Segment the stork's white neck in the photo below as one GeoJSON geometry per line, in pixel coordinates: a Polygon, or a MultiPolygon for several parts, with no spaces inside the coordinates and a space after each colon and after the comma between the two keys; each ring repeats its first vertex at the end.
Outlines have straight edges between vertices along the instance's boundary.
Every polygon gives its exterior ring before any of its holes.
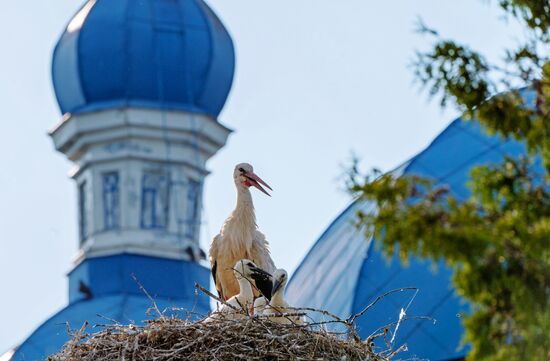
{"type": "Polygon", "coordinates": [[[237,202],[236,207],[233,213],[240,221],[250,223],[251,221],[253,227],[256,227],[255,218],[254,207],[251,193],[249,189],[242,187],[237,187],[237,202]]]}
{"type": "Polygon", "coordinates": [[[250,283],[246,278],[240,277],[237,279],[239,284],[240,290],[238,297],[239,302],[244,306],[247,304],[247,306],[253,302],[254,294],[250,283]]]}
{"type": "Polygon", "coordinates": [[[245,258],[250,256],[253,235],[257,228],[254,207],[251,194],[248,188],[237,186],[237,203],[235,208],[224,224],[221,232],[231,240],[231,244],[227,243],[228,246],[232,245],[225,251],[234,253],[233,256],[243,258],[243,253],[245,258]]]}
{"type": "Polygon", "coordinates": [[[275,294],[272,294],[271,303],[273,306],[277,307],[281,307],[285,306],[284,295],[285,287],[283,284],[277,291],[275,294]]]}

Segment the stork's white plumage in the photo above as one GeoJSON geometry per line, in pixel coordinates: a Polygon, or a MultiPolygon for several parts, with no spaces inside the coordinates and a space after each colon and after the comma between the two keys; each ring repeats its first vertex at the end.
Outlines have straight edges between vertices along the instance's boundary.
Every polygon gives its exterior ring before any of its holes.
{"type": "Polygon", "coordinates": [[[233,296],[226,301],[226,304],[222,304],[220,308],[209,316],[205,321],[208,322],[220,317],[222,313],[226,318],[233,319],[239,319],[251,314],[254,301],[254,296],[251,281],[256,274],[265,272],[260,269],[251,261],[246,259],[242,259],[237,262],[232,270],[235,278],[239,286],[239,293],[233,296]]]}
{"type": "Polygon", "coordinates": [[[264,296],[261,296],[257,298],[254,300],[253,308],[254,306],[254,315],[262,315],[266,308],[269,302],[264,296]]]}
{"type": "MultiPolygon", "coordinates": [[[[270,254],[266,237],[257,228],[255,213],[250,188],[252,186],[269,195],[262,185],[271,190],[270,186],[254,173],[251,164],[241,163],[235,167],[233,176],[237,191],[237,205],[222,227],[220,232],[214,239],[210,248],[209,253],[213,276],[217,291],[222,298],[227,299],[239,293],[239,286],[231,270],[232,266],[240,259],[251,259],[261,268],[270,273],[276,269],[270,254]]],[[[259,294],[258,289],[270,299],[272,284],[269,278],[264,277],[263,279],[255,279],[256,288],[253,290],[256,296],[259,294]]]]}
{"type": "Polygon", "coordinates": [[[280,314],[286,314],[297,313],[295,309],[292,308],[284,298],[284,294],[288,278],[287,272],[283,269],[277,269],[273,275],[273,287],[271,300],[264,310],[262,314],[268,316],[271,321],[282,324],[303,324],[304,322],[303,318],[299,316],[283,316],[280,314]]]}

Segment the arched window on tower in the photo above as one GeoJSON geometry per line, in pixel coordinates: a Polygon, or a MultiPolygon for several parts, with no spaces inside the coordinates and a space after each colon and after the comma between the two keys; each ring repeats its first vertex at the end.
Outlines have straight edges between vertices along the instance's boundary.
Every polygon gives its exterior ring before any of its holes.
{"type": "Polygon", "coordinates": [[[194,238],[196,234],[198,227],[199,216],[200,208],[200,200],[201,190],[202,186],[200,182],[190,179],[188,182],[187,198],[186,217],[187,221],[186,236],[190,238],[194,238]]]}
{"type": "Polygon", "coordinates": [[[79,237],[81,245],[88,237],[88,228],[87,209],[88,205],[87,204],[87,184],[85,180],[79,184],[78,189],[78,203],[79,213],[78,211],[79,217],[79,237]]]}
{"type": "Polygon", "coordinates": [[[166,172],[158,170],[148,170],[143,173],[142,182],[141,213],[141,227],[145,229],[166,229],[168,226],[169,212],[169,195],[170,191],[169,186],[169,174],[166,172]]]}
{"type": "Polygon", "coordinates": [[[104,226],[104,230],[112,230],[120,228],[120,206],[119,183],[119,173],[116,171],[103,173],[102,177],[103,193],[104,226]]]}

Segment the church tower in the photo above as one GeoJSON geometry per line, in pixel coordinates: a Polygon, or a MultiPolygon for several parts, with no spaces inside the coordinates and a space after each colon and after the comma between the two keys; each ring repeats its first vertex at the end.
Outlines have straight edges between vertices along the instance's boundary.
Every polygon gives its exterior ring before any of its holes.
{"type": "Polygon", "coordinates": [[[69,171],[78,191],[79,250],[69,275],[69,305],[40,326],[16,351],[11,360],[45,358],[49,353],[56,352],[68,338],[64,324],[79,328],[84,322],[105,323],[97,318],[98,314],[126,323],[145,320],[149,302],[134,280],[133,275],[155,299],[160,309],[174,307],[204,314],[209,311],[209,300],[194,293],[194,282],[209,285],[209,270],[199,263],[206,257],[199,245],[202,192],[207,160],[225,145],[230,130],[217,121],[230,90],[234,72],[234,48],[229,34],[211,9],[201,0],[88,0],[67,25],[54,51],[52,65],[53,84],[63,118],[50,133],[56,150],[64,154],[75,166],[69,171]]]}

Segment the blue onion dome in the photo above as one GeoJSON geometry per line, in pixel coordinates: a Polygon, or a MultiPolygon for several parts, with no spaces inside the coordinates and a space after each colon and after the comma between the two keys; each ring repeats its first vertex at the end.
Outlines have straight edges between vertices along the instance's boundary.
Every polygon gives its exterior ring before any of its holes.
{"type": "Polygon", "coordinates": [[[234,47],[230,36],[219,19],[202,0],[89,0],[71,20],[55,48],[52,66],[53,82],[58,102],[62,112],[76,114],[114,108],[135,107],[187,111],[217,117],[224,105],[232,84],[235,62],[234,47]]]}

